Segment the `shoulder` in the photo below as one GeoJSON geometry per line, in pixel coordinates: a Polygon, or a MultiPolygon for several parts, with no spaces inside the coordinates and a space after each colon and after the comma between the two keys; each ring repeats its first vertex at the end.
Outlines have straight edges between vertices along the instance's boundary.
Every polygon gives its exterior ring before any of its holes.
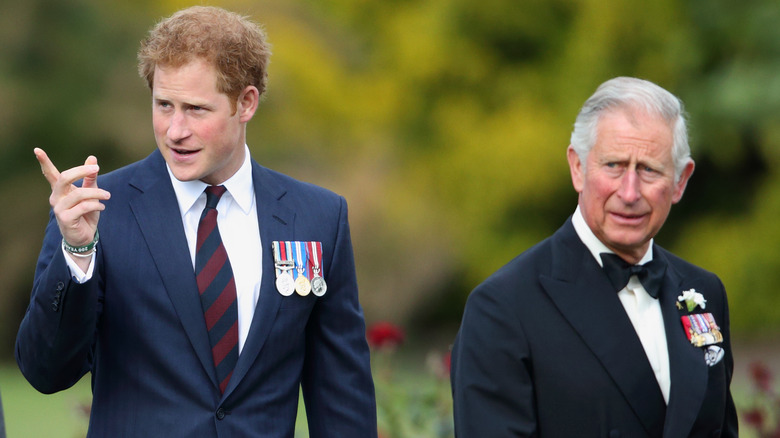
{"type": "Polygon", "coordinates": [[[578,238],[569,218],[555,233],[525,250],[501,267],[486,279],[480,286],[504,286],[508,284],[522,284],[524,290],[537,284],[540,276],[546,276],[559,277],[563,273],[581,268],[577,266],[570,266],[578,263],[586,252],[586,248],[578,238]]]}
{"type": "Polygon", "coordinates": [[[144,158],[103,174],[98,177],[98,186],[107,190],[111,191],[132,185],[137,185],[141,186],[150,185],[154,185],[158,179],[168,180],[168,174],[166,168],[164,159],[156,148],[151,154],[144,158]]]}
{"type": "Polygon", "coordinates": [[[540,276],[549,274],[551,270],[553,254],[554,237],[549,237],[524,251],[499,268],[473,289],[467,300],[467,306],[477,306],[479,302],[488,303],[498,309],[504,309],[517,308],[520,303],[534,300],[541,292],[540,276]]]}
{"type": "Polygon", "coordinates": [[[330,199],[337,199],[341,196],[330,190],[312,183],[303,181],[282,173],[263,166],[253,160],[253,176],[258,178],[258,183],[270,185],[271,187],[276,186],[280,189],[287,192],[287,195],[302,197],[312,197],[330,199]]]}
{"type": "Polygon", "coordinates": [[[725,309],[727,306],[726,290],[720,278],[714,273],[708,270],[683,259],[668,251],[656,245],[654,248],[656,254],[666,259],[668,272],[667,273],[679,286],[679,290],[674,292],[679,294],[686,290],[693,290],[702,294],[710,305],[707,306],[708,311],[711,309],[725,309]]]}
{"type": "Polygon", "coordinates": [[[661,257],[665,259],[669,268],[683,279],[694,280],[720,281],[716,274],[706,269],[696,265],[688,261],[657,245],[655,245],[653,249],[655,256],[653,257],[661,257]]]}
{"type": "Polygon", "coordinates": [[[300,213],[305,213],[306,216],[317,217],[331,216],[335,213],[341,215],[342,210],[346,210],[346,202],[344,197],[330,190],[312,183],[303,181],[260,165],[253,160],[253,177],[256,193],[261,193],[281,202],[289,208],[300,213]]]}

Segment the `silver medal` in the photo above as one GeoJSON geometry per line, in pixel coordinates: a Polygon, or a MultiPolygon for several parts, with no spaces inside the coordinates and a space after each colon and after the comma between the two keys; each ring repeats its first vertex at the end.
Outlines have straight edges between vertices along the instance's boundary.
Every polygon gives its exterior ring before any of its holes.
{"type": "Polygon", "coordinates": [[[285,271],[277,276],[276,281],[276,285],[277,289],[282,296],[288,296],[292,295],[295,290],[295,282],[292,276],[289,271],[285,271]]]}
{"type": "Polygon", "coordinates": [[[324,295],[327,290],[327,285],[323,277],[319,276],[316,272],[315,275],[311,282],[311,288],[314,295],[319,297],[324,295]]]}

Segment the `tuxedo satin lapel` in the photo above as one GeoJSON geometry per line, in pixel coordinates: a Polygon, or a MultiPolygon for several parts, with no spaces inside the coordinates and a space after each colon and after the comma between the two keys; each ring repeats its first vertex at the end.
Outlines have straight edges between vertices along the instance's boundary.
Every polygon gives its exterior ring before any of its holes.
{"type": "Polygon", "coordinates": [[[617,295],[604,272],[580,240],[569,221],[556,235],[553,247],[553,268],[550,277],[541,276],[542,285],[561,313],[578,333],[612,378],[650,435],[660,436],[663,426],[665,405],[662,394],[641,343],[617,295]]]}
{"type": "Polygon", "coordinates": [[[153,164],[146,167],[129,183],[142,193],[130,202],[130,206],[150,251],[155,264],[183,327],[200,361],[213,383],[217,385],[216,372],[214,366],[206,327],[186,238],[176,197],[162,158],[158,152],[147,159],[153,164]]]}
{"type": "Polygon", "coordinates": [[[272,248],[272,242],[282,240],[295,240],[293,236],[295,213],[282,204],[287,190],[270,178],[266,170],[253,161],[253,177],[262,247],[262,277],[259,297],[248,336],[238,360],[232,376],[223,396],[227,397],[244,377],[256,359],[272,328],[282,301],[282,297],[276,289],[275,278],[274,258],[272,248]]]}
{"type": "MultiPolygon", "coordinates": [[[[681,322],[681,317],[687,313],[677,309],[676,305],[678,296],[683,290],[691,288],[684,285],[684,280],[670,264],[668,266],[663,288],[659,297],[661,305],[666,333],[669,355],[671,379],[671,390],[664,432],[664,436],[687,436],[695,421],[706,392],[708,371],[704,358],[704,353],[702,349],[693,346],[688,340],[681,322]]],[[[661,251],[655,247],[654,256],[667,260],[661,251]]]]}

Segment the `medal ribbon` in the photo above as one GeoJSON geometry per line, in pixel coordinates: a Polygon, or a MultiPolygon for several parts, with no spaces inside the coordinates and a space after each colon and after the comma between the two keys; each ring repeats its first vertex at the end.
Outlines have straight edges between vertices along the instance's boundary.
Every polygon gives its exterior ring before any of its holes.
{"type": "Polygon", "coordinates": [[[274,254],[276,273],[277,277],[281,275],[285,271],[280,267],[284,264],[280,263],[288,260],[285,253],[285,247],[284,242],[274,241],[272,245],[274,254]]]}
{"type": "Polygon", "coordinates": [[[307,252],[305,249],[305,242],[296,241],[298,242],[294,242],[293,256],[295,257],[296,265],[296,271],[295,278],[297,279],[298,275],[302,275],[308,279],[308,263],[307,252]]]}
{"type": "Polygon", "coordinates": [[[710,332],[710,329],[707,323],[705,318],[700,314],[695,314],[697,315],[694,315],[698,333],[702,334],[710,332]]]}
{"type": "Polygon", "coordinates": [[[293,261],[293,269],[291,269],[291,274],[294,280],[294,278],[298,275],[295,273],[294,264],[294,255],[292,250],[291,243],[290,241],[285,241],[283,246],[282,253],[285,258],[284,260],[289,261],[293,261]]]}
{"type": "Polygon", "coordinates": [[[314,275],[318,275],[322,276],[321,272],[324,272],[320,264],[322,259],[322,243],[313,241],[311,242],[307,242],[307,251],[309,254],[309,265],[314,275]]]}
{"type": "Polygon", "coordinates": [[[713,330],[719,330],[719,327],[715,321],[713,316],[711,313],[707,313],[704,315],[709,327],[713,330]]]}

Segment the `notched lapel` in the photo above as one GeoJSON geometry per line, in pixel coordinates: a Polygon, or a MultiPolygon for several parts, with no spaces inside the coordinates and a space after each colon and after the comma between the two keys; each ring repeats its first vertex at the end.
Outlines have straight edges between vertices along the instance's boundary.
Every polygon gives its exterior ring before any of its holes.
{"type": "Polygon", "coordinates": [[[165,287],[187,335],[205,371],[216,387],[217,380],[206,327],[186,238],[177,201],[161,157],[158,157],[157,168],[137,176],[129,183],[142,192],[130,202],[130,207],[140,228],[165,287]]]}
{"type": "Polygon", "coordinates": [[[286,189],[271,178],[267,170],[261,167],[253,161],[253,176],[262,249],[262,277],[259,298],[247,338],[230,381],[224,393],[224,398],[228,396],[246,375],[251,366],[255,361],[271,331],[283,298],[276,289],[274,261],[272,249],[272,242],[282,240],[294,240],[294,229],[295,213],[285,205],[286,189]]]}

